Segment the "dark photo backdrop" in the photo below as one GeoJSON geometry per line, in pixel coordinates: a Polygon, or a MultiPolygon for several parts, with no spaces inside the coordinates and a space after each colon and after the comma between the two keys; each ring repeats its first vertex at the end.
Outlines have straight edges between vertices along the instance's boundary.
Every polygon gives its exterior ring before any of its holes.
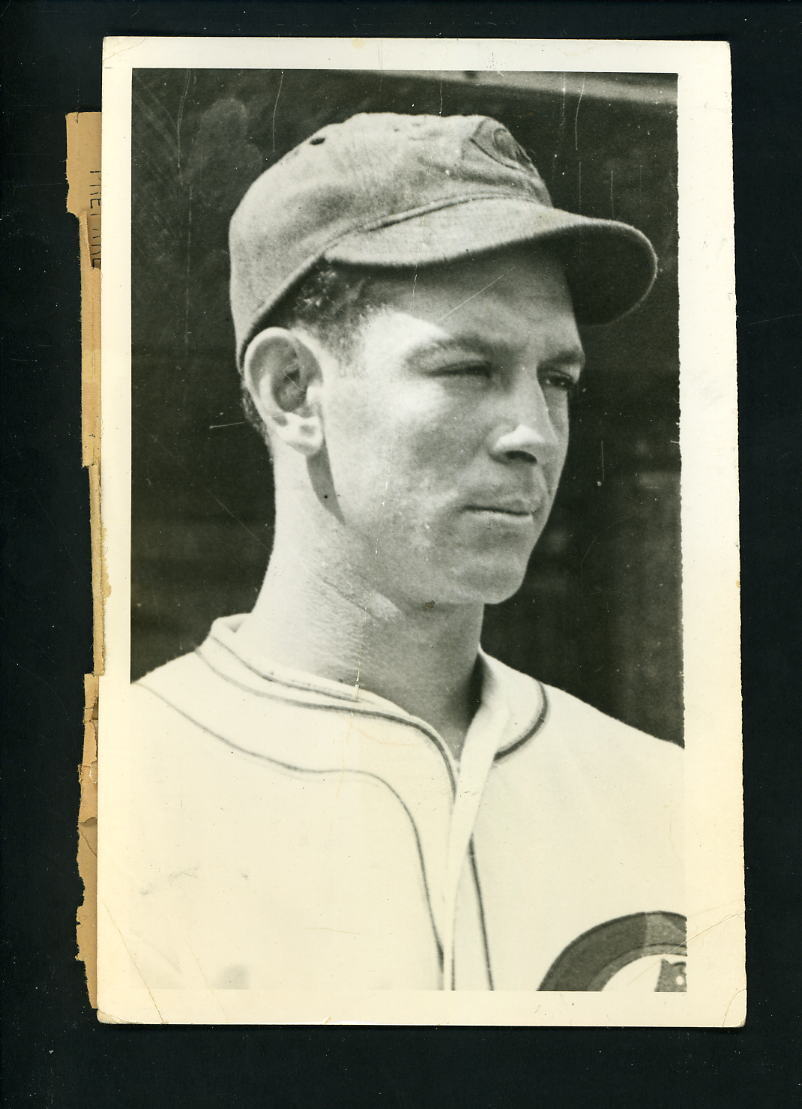
{"type": "Polygon", "coordinates": [[[678,429],[676,83],[671,75],[406,74],[296,71],[138,70],[133,81],[133,452],[132,671],[134,677],[199,644],[215,616],[249,609],[255,598],[271,548],[273,487],[265,449],[242,415],[228,302],[227,228],[230,215],[249,184],[262,170],[321,125],[364,111],[488,114],[503,121],[531,155],[558,206],[631,222],[650,235],[660,257],[660,273],[651,298],[622,322],[583,333],[588,356],[584,390],[574,406],[571,448],[560,493],[519,595],[487,612],[484,648],[517,668],[564,688],[629,723],[679,743],[682,736],[678,429]]]}

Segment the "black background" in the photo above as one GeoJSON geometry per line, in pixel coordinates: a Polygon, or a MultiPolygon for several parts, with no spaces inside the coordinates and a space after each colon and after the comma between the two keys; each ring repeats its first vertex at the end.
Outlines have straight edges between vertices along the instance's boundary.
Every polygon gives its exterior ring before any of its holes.
{"type": "Polygon", "coordinates": [[[796,4],[489,4],[387,5],[12,2],[0,8],[3,66],[2,198],[4,238],[3,425],[3,718],[4,1104],[16,1106],[276,1106],[581,1104],[669,1106],[791,1105],[799,1098],[799,830],[800,486],[802,246],[800,242],[800,6],[796,4]],[[74,864],[84,673],[91,665],[87,480],[80,467],[79,277],[74,219],[65,213],[64,113],[99,108],[101,36],[138,33],[634,37],[730,39],[733,50],[742,482],[743,641],[747,842],[749,1013],[744,1030],[118,1028],[99,1025],[86,1003],[81,966],[74,962],[74,911],[82,893],[74,864]]]}
{"type": "Polygon", "coordinates": [[[570,450],[554,510],[534,553],[522,588],[507,603],[487,607],[482,640],[490,654],[649,733],[678,742],[682,740],[678,439],[676,81],[673,75],[548,75],[536,91],[514,72],[488,86],[468,72],[443,82],[435,74],[245,70],[138,69],[132,77],[132,674],[134,678],[201,643],[214,617],[251,610],[263,576],[273,533],[272,479],[265,446],[242,416],[229,305],[227,233],[231,213],[254,177],[319,127],[362,111],[485,114],[503,122],[530,153],[558,207],[630,222],[649,235],[660,257],[659,275],[647,302],[612,326],[583,329],[588,362],[580,395],[572,405],[570,450]]]}

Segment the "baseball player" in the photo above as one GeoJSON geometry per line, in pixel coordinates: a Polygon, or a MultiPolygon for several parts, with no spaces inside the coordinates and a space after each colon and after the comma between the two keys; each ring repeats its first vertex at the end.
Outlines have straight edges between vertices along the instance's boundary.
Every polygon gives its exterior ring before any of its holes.
{"type": "Polygon", "coordinates": [[[199,649],[148,674],[132,690],[133,750],[119,779],[108,784],[107,812],[131,846],[129,896],[116,912],[135,975],[152,989],[683,990],[685,985],[680,751],[488,657],[480,647],[483,608],[517,591],[556,494],[568,443],[570,395],[584,371],[579,325],[609,323],[636,305],[650,290],[657,264],[649,240],[629,225],[556,210],[536,169],[508,130],[491,118],[364,114],[320,130],[262,174],[246,194],[230,224],[231,301],[246,408],[271,452],[275,484],[276,541],[254,611],[217,620],[199,649]]]}

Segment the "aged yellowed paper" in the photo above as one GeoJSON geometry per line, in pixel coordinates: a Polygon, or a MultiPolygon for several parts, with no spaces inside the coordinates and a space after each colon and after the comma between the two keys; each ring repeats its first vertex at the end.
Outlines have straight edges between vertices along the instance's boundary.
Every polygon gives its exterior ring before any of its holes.
{"type": "Polygon", "coordinates": [[[102,510],[108,586],[99,710],[98,1010],[112,1022],[733,1026],[745,1017],[739,655],[737,427],[729,58],[727,44],[699,42],[129,39],[105,43],[103,124],[102,510]]]}

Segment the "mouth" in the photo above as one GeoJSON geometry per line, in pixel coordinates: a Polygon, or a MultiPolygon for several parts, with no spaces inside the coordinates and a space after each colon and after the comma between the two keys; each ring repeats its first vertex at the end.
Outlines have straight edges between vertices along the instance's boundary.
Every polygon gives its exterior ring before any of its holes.
{"type": "Polygon", "coordinates": [[[467,506],[467,511],[474,513],[482,513],[526,519],[532,517],[539,511],[541,504],[532,502],[515,500],[517,501],[483,504],[473,504],[467,506]]]}
{"type": "Polygon", "coordinates": [[[470,505],[466,508],[469,514],[485,519],[489,522],[503,523],[512,525],[519,524],[526,524],[532,521],[538,510],[536,506],[470,505]]]}

